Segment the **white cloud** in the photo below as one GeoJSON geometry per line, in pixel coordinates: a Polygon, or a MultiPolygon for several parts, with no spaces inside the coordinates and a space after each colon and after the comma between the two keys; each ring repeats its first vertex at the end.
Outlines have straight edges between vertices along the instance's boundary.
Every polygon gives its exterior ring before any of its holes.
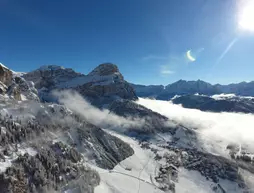
{"type": "Polygon", "coordinates": [[[238,40],[238,38],[234,38],[228,45],[223,52],[219,57],[217,60],[215,65],[219,64],[221,61],[226,55],[238,40]]]}
{"type": "Polygon", "coordinates": [[[170,57],[161,56],[153,55],[149,55],[144,57],[141,59],[145,61],[150,60],[166,60],[170,57]]]}
{"type": "Polygon", "coordinates": [[[55,91],[53,92],[54,96],[56,96],[61,104],[63,104],[68,108],[74,112],[84,117],[86,120],[95,125],[103,128],[122,129],[126,129],[134,127],[136,128],[140,128],[145,124],[145,120],[142,120],[137,118],[131,117],[127,117],[127,118],[119,116],[113,113],[106,109],[101,110],[93,106],[82,97],[81,95],[74,91],[66,90],[68,91],[55,91]]]}
{"type": "Polygon", "coordinates": [[[170,65],[162,65],[160,68],[160,74],[163,75],[170,75],[175,73],[175,71],[170,70],[170,65]]]}
{"type": "Polygon", "coordinates": [[[165,70],[161,70],[161,74],[166,75],[174,74],[175,72],[174,71],[163,69],[165,70]]]}
{"type": "Polygon", "coordinates": [[[138,103],[146,107],[167,117],[171,120],[188,128],[194,128],[196,132],[203,144],[203,147],[212,153],[216,153],[227,156],[226,148],[229,143],[236,143],[240,145],[247,145],[250,150],[254,151],[254,146],[253,142],[254,138],[254,127],[253,122],[254,118],[254,114],[232,113],[225,113],[227,112],[220,113],[204,112],[199,110],[183,108],[182,106],[173,104],[168,101],[164,101],[145,99],[140,98],[138,103]]]}

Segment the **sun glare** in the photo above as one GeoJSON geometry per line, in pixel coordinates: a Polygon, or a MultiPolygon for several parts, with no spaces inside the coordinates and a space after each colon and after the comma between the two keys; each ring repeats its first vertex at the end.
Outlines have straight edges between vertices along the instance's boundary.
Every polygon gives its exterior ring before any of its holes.
{"type": "Polygon", "coordinates": [[[238,21],[239,27],[243,30],[245,30],[254,32],[254,0],[246,0],[239,6],[241,6],[240,9],[239,22],[238,21]]]}

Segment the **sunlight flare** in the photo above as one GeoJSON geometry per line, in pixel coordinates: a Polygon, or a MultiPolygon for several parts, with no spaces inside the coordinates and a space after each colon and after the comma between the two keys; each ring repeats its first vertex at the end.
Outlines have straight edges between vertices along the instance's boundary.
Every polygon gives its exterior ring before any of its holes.
{"type": "Polygon", "coordinates": [[[248,1],[244,1],[240,6],[241,6],[240,10],[241,10],[239,14],[239,19],[238,24],[240,29],[254,32],[254,0],[246,0],[248,1]]]}
{"type": "Polygon", "coordinates": [[[221,61],[230,50],[234,45],[237,41],[239,39],[235,38],[228,44],[228,46],[226,48],[217,60],[216,65],[220,63],[221,61]]]}
{"type": "Polygon", "coordinates": [[[192,62],[196,61],[196,60],[191,54],[191,50],[188,50],[186,54],[187,58],[192,62]]]}

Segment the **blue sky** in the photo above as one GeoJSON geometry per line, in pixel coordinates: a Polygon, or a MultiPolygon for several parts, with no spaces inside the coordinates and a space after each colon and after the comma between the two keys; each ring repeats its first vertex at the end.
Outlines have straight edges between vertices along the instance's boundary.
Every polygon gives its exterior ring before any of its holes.
{"type": "Polygon", "coordinates": [[[64,66],[86,74],[99,64],[105,62],[111,62],[117,64],[126,79],[131,82],[143,84],[168,84],[180,79],[193,80],[201,79],[213,83],[227,83],[254,80],[253,76],[254,68],[253,62],[254,36],[238,30],[237,21],[237,11],[239,7],[234,0],[112,0],[94,0],[90,1],[82,0],[69,1],[65,0],[58,1],[46,0],[42,1],[36,0],[0,0],[0,61],[4,64],[16,71],[31,71],[42,65],[52,64],[64,66]],[[187,50],[191,50],[192,56],[196,58],[196,62],[190,62],[186,56],[187,50]],[[218,61],[221,55],[232,42],[235,43],[222,59],[218,61]]]}

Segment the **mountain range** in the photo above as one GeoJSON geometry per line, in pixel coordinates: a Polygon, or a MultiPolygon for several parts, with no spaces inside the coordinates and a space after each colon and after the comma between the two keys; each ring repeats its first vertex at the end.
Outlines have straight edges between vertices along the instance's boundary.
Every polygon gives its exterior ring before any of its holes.
{"type": "Polygon", "coordinates": [[[180,109],[185,112],[191,112],[190,116],[197,112],[183,107],[203,110],[198,112],[208,116],[205,111],[217,112],[216,116],[220,116],[219,112],[223,111],[232,112],[253,113],[252,98],[235,97],[219,99],[212,95],[224,92],[245,95],[251,95],[249,89],[253,83],[242,83],[228,86],[214,85],[201,81],[185,81],[181,80],[168,86],[148,86],[136,85],[128,83],[115,64],[105,63],[98,66],[86,75],[76,72],[72,69],[54,65],[43,66],[33,71],[25,73],[17,73],[0,63],[0,192],[9,193],[44,193],[48,192],[75,193],[119,193],[123,192],[156,193],[167,192],[171,193],[196,192],[234,193],[251,191],[253,184],[254,169],[253,162],[253,149],[248,140],[243,143],[226,138],[222,140],[213,135],[213,139],[207,139],[207,133],[202,133],[206,125],[209,129],[214,122],[205,122],[199,123],[199,118],[193,122],[172,116],[175,110],[180,109]],[[164,100],[173,99],[169,101],[164,101],[163,106],[171,105],[172,109],[166,109],[169,115],[160,106],[161,101],[142,99],[137,97],[151,97],[164,100]]]}
{"type": "Polygon", "coordinates": [[[214,95],[212,96],[200,95],[194,94],[196,95],[186,95],[174,97],[171,101],[175,104],[179,104],[186,108],[197,109],[201,110],[201,111],[222,112],[233,112],[250,113],[254,113],[254,97],[250,97],[236,96],[234,94],[224,95],[214,95]]]}
{"type": "Polygon", "coordinates": [[[248,82],[243,82],[235,84],[222,85],[218,84],[213,85],[204,81],[200,80],[194,81],[179,80],[179,81],[173,83],[166,86],[158,85],[148,85],[150,86],[131,84],[134,89],[137,95],[141,97],[151,97],[162,100],[168,100],[175,96],[176,95],[197,94],[195,93],[206,95],[212,95],[224,93],[227,94],[234,94],[244,96],[254,96],[254,81],[248,82]]]}

